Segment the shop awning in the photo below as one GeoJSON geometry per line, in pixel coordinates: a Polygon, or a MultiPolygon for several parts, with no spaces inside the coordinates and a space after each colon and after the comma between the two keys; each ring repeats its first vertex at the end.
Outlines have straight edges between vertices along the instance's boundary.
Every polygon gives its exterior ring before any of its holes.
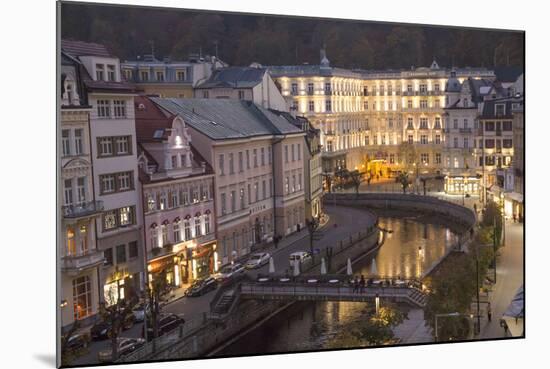
{"type": "Polygon", "coordinates": [[[507,309],[501,318],[506,321],[509,331],[512,336],[523,336],[524,330],[524,288],[522,284],[518,289],[515,295],[507,309]]]}
{"type": "Polygon", "coordinates": [[[523,203],[523,195],[519,193],[515,192],[506,192],[505,194],[505,198],[506,198],[519,202],[523,203]]]}

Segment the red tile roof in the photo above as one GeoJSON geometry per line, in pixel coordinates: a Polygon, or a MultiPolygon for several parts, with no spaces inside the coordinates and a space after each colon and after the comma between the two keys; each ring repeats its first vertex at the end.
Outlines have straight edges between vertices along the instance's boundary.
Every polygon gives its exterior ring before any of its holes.
{"type": "Polygon", "coordinates": [[[83,56],[92,56],[109,57],[113,57],[108,51],[105,46],[101,44],[72,40],[61,40],[61,49],[74,57],[83,56]]]}
{"type": "Polygon", "coordinates": [[[136,135],[138,142],[148,142],[161,141],[167,138],[166,129],[172,128],[172,123],[175,117],[174,115],[167,115],[155,104],[151,100],[145,96],[138,96],[134,98],[135,110],[136,135]],[[163,133],[161,137],[155,138],[155,132],[162,129],[163,133]]]}

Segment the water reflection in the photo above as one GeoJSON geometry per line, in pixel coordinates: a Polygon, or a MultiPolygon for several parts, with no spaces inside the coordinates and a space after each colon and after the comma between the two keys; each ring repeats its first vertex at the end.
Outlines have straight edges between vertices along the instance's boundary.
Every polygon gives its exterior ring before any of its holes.
{"type": "MultiPolygon", "coordinates": [[[[220,355],[236,355],[310,350],[318,350],[327,348],[330,341],[342,329],[342,325],[362,319],[368,303],[334,302],[326,302],[312,303],[296,303],[288,310],[280,314],[224,350],[220,355]]],[[[378,275],[392,277],[418,278],[439,259],[443,256],[447,249],[456,242],[456,237],[450,230],[438,225],[418,223],[414,219],[380,218],[380,227],[394,231],[386,239],[385,243],[372,257],[363,259],[362,264],[354,267],[354,273],[371,277],[372,259],[374,257],[378,275]]]]}

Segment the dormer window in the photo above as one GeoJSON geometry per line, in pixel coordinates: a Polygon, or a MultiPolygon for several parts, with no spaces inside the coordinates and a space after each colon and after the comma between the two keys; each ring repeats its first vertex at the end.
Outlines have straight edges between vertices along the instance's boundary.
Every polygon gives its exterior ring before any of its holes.
{"type": "Polygon", "coordinates": [[[113,65],[107,65],[107,77],[108,81],[115,81],[115,66],[113,65]]]}
{"type": "Polygon", "coordinates": [[[130,69],[125,69],[124,72],[125,77],[127,81],[131,81],[132,79],[132,70],[130,69]]]}
{"type": "Polygon", "coordinates": [[[463,107],[468,107],[468,101],[465,97],[463,100],[463,107]]]}
{"type": "Polygon", "coordinates": [[[185,81],[185,73],[182,69],[181,71],[177,71],[176,76],[177,80],[180,81],[185,81]]]}
{"type": "Polygon", "coordinates": [[[73,84],[69,82],[68,84],[67,82],[66,88],[67,100],[69,105],[72,105],[74,96],[73,95],[73,84]]]}
{"type": "Polygon", "coordinates": [[[96,64],[96,80],[100,81],[104,80],[104,65],[102,64],[96,64]]]}
{"type": "Polygon", "coordinates": [[[496,104],[495,107],[495,115],[498,116],[504,116],[505,114],[505,104],[496,104]]]}
{"type": "Polygon", "coordinates": [[[157,81],[162,81],[160,82],[164,81],[164,72],[160,71],[157,71],[156,73],[156,77],[157,81]]]}
{"type": "Polygon", "coordinates": [[[142,82],[148,81],[149,79],[149,72],[147,71],[141,71],[140,74],[140,78],[142,82]]]}

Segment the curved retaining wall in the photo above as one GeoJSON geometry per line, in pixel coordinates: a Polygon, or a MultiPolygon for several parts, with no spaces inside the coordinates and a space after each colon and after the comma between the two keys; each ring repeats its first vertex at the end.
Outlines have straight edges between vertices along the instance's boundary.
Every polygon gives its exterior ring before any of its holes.
{"type": "Polygon", "coordinates": [[[410,194],[384,193],[360,193],[357,195],[353,193],[332,193],[324,195],[323,199],[324,203],[328,205],[333,204],[345,206],[365,206],[370,208],[387,209],[400,209],[410,211],[415,211],[435,215],[439,215],[451,218],[453,222],[457,222],[463,226],[469,231],[476,224],[476,218],[475,214],[471,209],[443,200],[434,197],[410,194]]]}

